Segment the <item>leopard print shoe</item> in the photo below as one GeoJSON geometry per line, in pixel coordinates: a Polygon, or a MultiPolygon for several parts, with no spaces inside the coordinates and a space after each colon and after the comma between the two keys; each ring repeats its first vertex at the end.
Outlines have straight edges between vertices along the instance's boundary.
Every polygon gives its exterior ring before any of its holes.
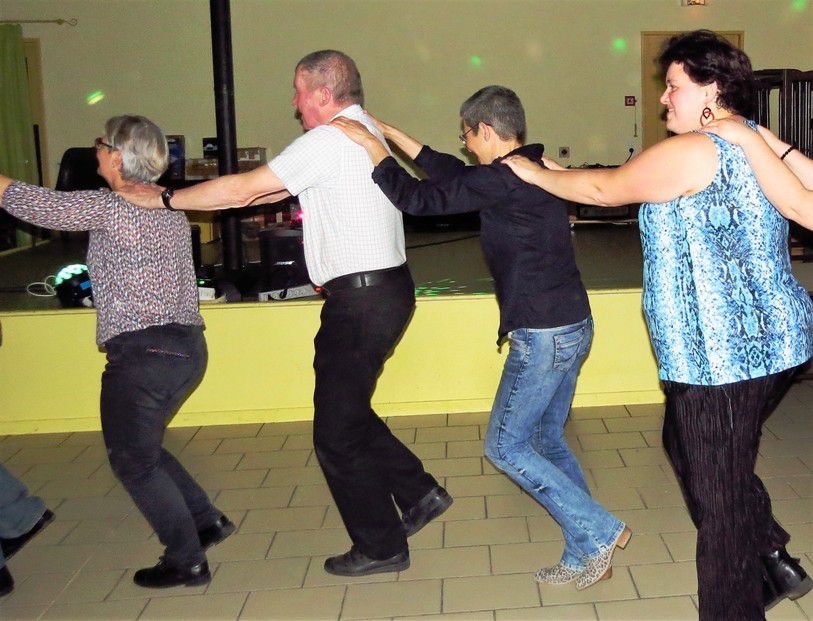
{"type": "Polygon", "coordinates": [[[583,570],[572,569],[560,563],[551,567],[543,567],[534,574],[535,581],[541,583],[557,585],[563,585],[571,582],[576,579],[582,574],[583,570]]]}
{"type": "Polygon", "coordinates": [[[581,590],[585,589],[602,580],[608,579],[612,577],[612,558],[616,547],[625,548],[632,534],[631,530],[625,525],[615,542],[605,551],[597,555],[587,559],[586,568],[578,577],[576,581],[576,589],[581,590]]]}

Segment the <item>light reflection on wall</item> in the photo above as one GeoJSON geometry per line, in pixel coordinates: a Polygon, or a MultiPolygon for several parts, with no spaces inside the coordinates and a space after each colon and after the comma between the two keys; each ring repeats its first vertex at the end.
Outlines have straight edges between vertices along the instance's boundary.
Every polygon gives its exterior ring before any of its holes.
{"type": "Polygon", "coordinates": [[[471,55],[469,61],[471,66],[477,69],[481,68],[483,65],[483,58],[477,55],[471,55]]]}
{"type": "Polygon", "coordinates": [[[611,46],[613,51],[618,54],[626,53],[628,46],[627,40],[623,38],[619,37],[613,39],[611,46]]]}
{"type": "Polygon", "coordinates": [[[804,11],[808,8],[809,0],[792,0],[791,4],[791,8],[793,11],[800,12],[804,11]]]}
{"type": "Polygon", "coordinates": [[[86,101],[88,105],[94,105],[101,101],[105,98],[105,94],[102,90],[98,90],[91,93],[86,97],[86,101]]]}

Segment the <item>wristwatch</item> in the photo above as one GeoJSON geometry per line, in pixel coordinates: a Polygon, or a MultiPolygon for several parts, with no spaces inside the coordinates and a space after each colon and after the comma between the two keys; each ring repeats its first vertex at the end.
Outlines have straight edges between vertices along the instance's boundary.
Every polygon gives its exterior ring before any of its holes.
{"type": "Polygon", "coordinates": [[[165,208],[172,211],[176,211],[176,209],[172,207],[170,201],[174,194],[174,189],[170,188],[167,188],[162,191],[161,195],[161,199],[165,208]]]}

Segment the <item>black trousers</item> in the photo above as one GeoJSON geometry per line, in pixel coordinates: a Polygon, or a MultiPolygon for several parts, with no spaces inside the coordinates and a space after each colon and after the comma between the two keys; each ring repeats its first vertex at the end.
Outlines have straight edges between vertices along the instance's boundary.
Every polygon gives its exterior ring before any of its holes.
{"type": "Polygon", "coordinates": [[[797,368],[764,377],[718,386],[705,386],[663,382],[667,399],[663,436],[663,444],[681,484],[692,519],[698,530],[696,558],[700,620],[705,621],[746,621],[765,618],[762,594],[762,565],[759,557],[787,544],[789,536],[773,518],[770,498],[761,480],[754,472],[762,426],[786,392],[797,368]]]}
{"type": "Polygon", "coordinates": [[[375,560],[388,558],[407,549],[406,538],[396,506],[404,511],[417,502],[438,483],[424,471],[421,461],[395,437],[371,407],[371,397],[385,360],[390,354],[408,322],[414,307],[414,285],[408,270],[405,266],[389,273],[386,281],[372,286],[339,290],[327,296],[321,314],[321,326],[315,338],[314,448],[322,470],[354,547],[375,560]]]}
{"type": "Polygon", "coordinates": [[[207,350],[201,327],[170,324],[122,334],[110,339],[105,345],[108,361],[102,376],[101,405],[101,423],[111,468],[166,548],[164,559],[171,566],[185,566],[206,560],[196,532],[213,524],[222,515],[212,504],[204,491],[176,459],[162,447],[165,426],[180,405],[203,377],[207,361],[207,350]]]}

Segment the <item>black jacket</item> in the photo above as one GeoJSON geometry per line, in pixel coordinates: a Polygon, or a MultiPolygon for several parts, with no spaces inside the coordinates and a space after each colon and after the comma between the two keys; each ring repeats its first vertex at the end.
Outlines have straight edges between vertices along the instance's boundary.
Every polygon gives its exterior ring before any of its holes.
{"type": "MultiPolygon", "coordinates": [[[[438,153],[425,145],[414,161],[430,178],[422,181],[411,177],[391,156],[385,159],[373,170],[373,180],[397,208],[412,215],[436,215],[480,211],[481,242],[486,260],[495,282],[495,291],[500,310],[499,343],[509,331],[519,328],[553,328],[579,322],[590,315],[588,298],[576,266],[566,206],[564,202],[538,187],[523,182],[498,160],[489,165],[469,166],[454,156],[438,153]]],[[[512,152],[536,161],[541,158],[544,148],[541,144],[524,145],[512,152]]]]}

